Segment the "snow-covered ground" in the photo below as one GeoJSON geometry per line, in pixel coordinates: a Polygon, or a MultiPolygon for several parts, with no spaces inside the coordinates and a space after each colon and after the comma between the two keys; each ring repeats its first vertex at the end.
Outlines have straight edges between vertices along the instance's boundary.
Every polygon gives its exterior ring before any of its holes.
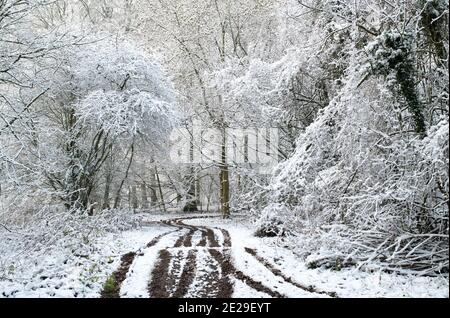
{"type": "Polygon", "coordinates": [[[125,298],[148,298],[149,296],[147,290],[148,279],[151,279],[151,273],[152,265],[156,262],[159,250],[164,248],[175,241],[177,237],[174,232],[169,234],[170,235],[165,236],[163,240],[159,241],[156,246],[149,248],[145,248],[142,252],[134,261],[127,274],[127,279],[123,282],[120,295],[125,298]]]}
{"type": "MultiPolygon", "coordinates": [[[[198,225],[215,226],[229,230],[233,243],[233,256],[237,267],[245,272],[258,276],[262,279],[270,277],[265,268],[256,262],[245,252],[244,247],[255,248],[261,256],[268,260],[288,276],[292,277],[296,282],[306,286],[314,286],[321,291],[335,292],[338,297],[443,297],[449,297],[449,281],[448,276],[434,277],[419,277],[413,274],[408,275],[380,272],[367,272],[352,268],[344,268],[339,271],[330,270],[321,268],[313,269],[308,269],[305,264],[288,249],[280,247],[273,238],[258,238],[253,236],[254,230],[245,218],[234,218],[229,220],[217,219],[193,219],[185,221],[186,224],[198,225]]],[[[235,284],[234,297],[257,297],[262,294],[249,289],[245,284],[239,282],[235,284]]],[[[288,296],[301,297],[310,297],[312,295],[296,294],[286,289],[288,296]]],[[[278,281],[274,280],[269,283],[274,286],[279,286],[279,290],[283,290],[283,284],[278,281]]]]}
{"type": "Polygon", "coordinates": [[[80,255],[69,249],[58,249],[47,255],[35,260],[33,267],[22,269],[19,273],[10,276],[12,280],[0,278],[0,297],[35,297],[39,298],[56,297],[99,297],[103,285],[109,275],[119,266],[121,256],[127,252],[141,249],[154,237],[166,231],[167,227],[159,225],[154,225],[150,227],[145,226],[139,229],[122,232],[118,234],[109,233],[95,240],[92,244],[89,255],[80,255]]]}
{"type": "MultiPolygon", "coordinates": [[[[339,297],[449,297],[449,286],[448,277],[423,277],[375,272],[365,272],[352,267],[336,271],[321,268],[308,269],[303,261],[294,255],[291,251],[276,244],[276,239],[253,237],[254,230],[246,218],[237,216],[227,220],[216,217],[183,219],[183,225],[199,226],[192,235],[189,247],[174,245],[177,240],[189,234],[189,228],[181,228],[177,230],[172,226],[157,222],[187,216],[207,216],[203,214],[178,215],[173,213],[166,215],[144,215],[142,228],[126,231],[116,234],[110,233],[91,241],[90,254],[82,255],[68,249],[58,249],[36,260],[33,265],[5,278],[0,277],[0,297],[98,297],[107,278],[119,267],[121,255],[130,252],[138,252],[120,288],[120,297],[149,297],[148,286],[159,251],[169,248],[171,255],[187,255],[189,250],[196,249],[196,269],[186,295],[194,297],[202,294],[202,288],[206,287],[213,289],[218,286],[209,287],[207,279],[222,274],[222,270],[216,260],[212,260],[209,250],[217,248],[212,246],[210,240],[207,246],[201,248],[203,233],[200,229],[212,229],[215,237],[223,253],[230,253],[232,261],[236,269],[274,292],[289,297],[329,297],[334,293],[339,297]],[[224,232],[219,229],[227,230],[231,238],[231,247],[226,246],[224,232]],[[160,236],[153,246],[146,246],[151,240],[160,236]]],[[[242,280],[234,276],[229,278],[233,288],[232,297],[271,297],[266,292],[253,288],[242,280]]],[[[184,268],[186,261],[183,257],[177,260],[179,268],[184,268]]],[[[172,273],[173,260],[167,272],[172,273]]]]}

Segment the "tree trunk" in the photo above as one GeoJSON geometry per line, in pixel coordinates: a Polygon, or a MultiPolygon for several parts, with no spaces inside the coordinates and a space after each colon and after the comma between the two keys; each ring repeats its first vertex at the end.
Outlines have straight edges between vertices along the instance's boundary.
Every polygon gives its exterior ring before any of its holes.
{"type": "Polygon", "coordinates": [[[194,169],[191,168],[191,170],[190,175],[188,180],[189,184],[188,186],[189,186],[187,194],[187,201],[183,209],[184,212],[193,212],[198,211],[196,193],[196,181],[194,169]]]}
{"type": "Polygon", "coordinates": [[[158,198],[157,197],[156,184],[157,184],[156,179],[156,175],[154,170],[153,168],[150,174],[150,200],[151,206],[153,206],[157,205],[158,198]]]}
{"type": "Polygon", "coordinates": [[[230,218],[229,199],[229,173],[228,166],[226,160],[226,140],[225,131],[223,131],[222,142],[221,160],[220,171],[220,195],[221,211],[223,218],[230,218]]]}
{"type": "Polygon", "coordinates": [[[103,210],[108,209],[110,209],[110,191],[112,179],[112,175],[110,171],[107,172],[105,183],[105,188],[102,207],[103,210]]]}
{"type": "Polygon", "coordinates": [[[138,208],[138,201],[137,192],[137,188],[136,184],[132,184],[134,185],[131,185],[130,189],[131,205],[133,210],[139,209],[138,208]]]}
{"type": "Polygon", "coordinates": [[[160,180],[158,171],[156,165],[155,168],[155,172],[158,185],[160,196],[161,204],[164,212],[166,212],[166,209],[163,195],[162,188],[160,180]]]}
{"type": "MultiPolygon", "coordinates": [[[[183,209],[184,212],[193,212],[198,211],[196,193],[195,189],[195,185],[196,181],[194,168],[191,166],[190,170],[190,174],[187,178],[188,184],[187,200],[183,209]]],[[[190,162],[193,163],[194,161],[194,137],[192,132],[190,135],[190,162]]]]}
{"type": "Polygon", "coordinates": [[[128,178],[128,174],[133,160],[134,152],[134,141],[131,145],[130,149],[131,153],[130,158],[125,174],[124,178],[123,178],[117,191],[116,194],[114,205],[114,208],[118,208],[120,203],[121,193],[122,188],[126,179],[128,178]]]}
{"type": "Polygon", "coordinates": [[[146,182],[142,182],[140,186],[141,190],[141,201],[142,199],[141,208],[144,209],[148,209],[149,206],[148,201],[147,187],[145,183],[146,182]]]}
{"type": "Polygon", "coordinates": [[[199,211],[203,211],[202,199],[201,194],[201,184],[200,179],[198,176],[196,179],[196,198],[197,204],[199,207],[199,211]]]}

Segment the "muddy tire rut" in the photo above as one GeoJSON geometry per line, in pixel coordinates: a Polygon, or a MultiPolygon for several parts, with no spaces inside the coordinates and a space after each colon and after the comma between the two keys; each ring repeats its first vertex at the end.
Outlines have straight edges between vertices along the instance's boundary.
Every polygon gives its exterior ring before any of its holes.
{"type": "Polygon", "coordinates": [[[339,298],[335,292],[330,292],[317,290],[315,286],[306,286],[299,283],[295,281],[290,277],[285,274],[279,269],[277,268],[267,260],[260,256],[255,249],[247,248],[246,246],[245,251],[252,256],[259,262],[272,272],[276,276],[280,277],[286,282],[298,288],[311,293],[324,294],[329,296],[333,298],[339,298]]]}
{"type": "MultiPolygon", "coordinates": [[[[286,296],[252,277],[235,267],[232,257],[232,240],[228,231],[221,228],[187,224],[182,222],[191,219],[208,218],[212,216],[196,216],[198,217],[175,218],[154,223],[174,228],[172,230],[159,235],[146,244],[145,248],[155,255],[155,260],[150,271],[150,277],[142,277],[143,280],[147,280],[147,293],[152,298],[176,298],[189,297],[212,298],[231,298],[233,294],[233,287],[232,278],[241,281],[254,290],[275,298],[282,298],[286,296]],[[168,235],[178,235],[171,238],[172,242],[168,246],[165,240],[168,235]]],[[[122,256],[121,263],[118,269],[112,275],[115,283],[114,288],[105,288],[101,293],[101,297],[110,298],[120,298],[120,289],[135,258],[147,256],[139,250],[136,252],[131,252],[122,256]]],[[[245,252],[262,264],[275,276],[303,290],[313,293],[321,293],[336,297],[333,293],[318,291],[313,287],[302,285],[294,281],[269,262],[257,254],[256,250],[245,247],[245,252]]]]}

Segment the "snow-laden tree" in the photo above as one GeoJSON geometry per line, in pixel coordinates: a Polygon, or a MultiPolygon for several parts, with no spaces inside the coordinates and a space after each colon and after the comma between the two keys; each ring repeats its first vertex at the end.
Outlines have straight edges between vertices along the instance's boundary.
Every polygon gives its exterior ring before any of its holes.
{"type": "Polygon", "coordinates": [[[47,204],[56,205],[63,202],[67,208],[85,210],[94,204],[96,208],[114,206],[118,207],[129,177],[137,148],[146,149],[148,158],[157,157],[168,150],[165,143],[177,118],[175,94],[171,83],[162,67],[153,56],[129,42],[103,34],[92,36],[76,45],[67,45],[28,66],[33,69],[33,89],[16,91],[15,96],[33,101],[20,112],[4,111],[1,116],[12,122],[3,129],[9,133],[2,136],[2,163],[5,173],[2,201],[5,211],[14,210],[20,206],[26,210],[38,210],[47,204]],[[42,92],[36,99],[33,94],[36,90],[42,92]],[[104,165],[115,160],[114,164],[104,165]],[[17,196],[19,188],[22,195],[17,196]],[[36,207],[36,199],[40,202],[36,207]]]}
{"type": "MultiPolygon", "coordinates": [[[[207,74],[211,89],[221,96],[225,116],[231,124],[240,127],[253,127],[258,128],[269,127],[276,128],[280,134],[276,151],[280,160],[284,160],[291,156],[295,148],[299,134],[314,121],[319,110],[329,104],[329,96],[342,86],[343,70],[346,66],[340,62],[347,53],[346,48],[348,29],[344,27],[342,34],[338,33],[341,26],[329,18],[306,17],[296,1],[284,1],[269,15],[264,15],[258,29],[264,32],[264,36],[257,36],[247,39],[249,49],[245,57],[228,60],[207,74]],[[323,41],[327,41],[331,45],[323,46],[323,41]]],[[[239,175],[251,175],[255,182],[236,191],[237,187],[233,186],[237,201],[233,203],[236,208],[242,203],[251,201],[250,209],[258,212],[265,201],[261,198],[267,193],[261,178],[251,169],[240,169],[239,175]]],[[[238,184],[242,184],[241,178],[238,184]]]]}
{"type": "MultiPolygon", "coordinates": [[[[262,227],[267,222],[285,221],[290,231],[308,234],[312,240],[305,239],[302,255],[315,254],[309,258],[316,264],[321,264],[321,258],[332,259],[333,264],[358,262],[361,266],[376,261],[385,268],[392,270],[412,269],[430,273],[448,270],[448,221],[449,199],[448,169],[444,167],[448,162],[448,39],[440,30],[448,27],[448,6],[439,1],[411,3],[368,1],[356,4],[344,1],[300,1],[304,18],[310,17],[321,28],[320,20],[340,26],[333,33],[348,34],[347,40],[335,44],[343,54],[340,60],[334,60],[339,71],[334,79],[340,82],[330,94],[330,102],[321,109],[314,120],[297,139],[295,153],[278,167],[269,192],[270,202],[262,214],[262,227]]],[[[325,43],[330,51],[334,44],[325,43]]],[[[319,35],[323,29],[315,29],[319,35]]]]}
{"type": "MultiPolygon", "coordinates": [[[[53,127],[57,132],[47,148],[48,154],[57,150],[62,159],[61,171],[52,171],[47,174],[50,183],[61,190],[69,207],[87,208],[90,196],[95,187],[97,176],[105,161],[120,143],[125,149],[131,166],[134,148],[137,143],[147,142],[153,145],[153,151],[162,150],[165,142],[176,120],[175,101],[173,89],[162,67],[151,55],[129,43],[116,40],[107,39],[84,46],[80,46],[70,50],[58,63],[65,62],[55,73],[57,80],[50,83],[51,89],[48,95],[47,103],[43,106],[46,112],[46,127],[53,127]]],[[[43,141],[48,133],[48,129],[41,127],[43,141]]]]}
{"type": "MultiPolygon", "coordinates": [[[[235,116],[236,106],[224,103],[222,92],[215,84],[214,74],[226,68],[231,64],[244,62],[247,55],[252,50],[253,40],[265,36],[260,24],[262,17],[269,17],[275,1],[209,1],[205,2],[193,1],[160,1],[156,2],[147,0],[146,5],[148,12],[143,24],[151,31],[147,36],[150,41],[156,41],[161,51],[165,53],[167,63],[174,74],[174,81],[180,93],[180,104],[184,108],[188,132],[194,120],[202,122],[205,127],[213,127],[221,132],[222,138],[220,142],[223,146],[221,158],[215,162],[215,169],[208,172],[216,174],[215,170],[219,169],[221,209],[224,216],[228,216],[230,211],[230,193],[234,191],[230,187],[231,178],[226,158],[226,141],[225,130],[240,116],[235,116]]],[[[187,174],[191,176],[204,169],[198,166],[186,167],[187,174]]],[[[251,113],[242,109],[238,112],[247,116],[251,113]]],[[[188,189],[195,189],[194,184],[187,184],[188,189]]],[[[187,180],[195,180],[197,177],[188,177],[187,180]]],[[[192,191],[187,192],[192,198],[192,191]]],[[[264,25],[266,31],[271,29],[264,25]]],[[[194,149],[200,145],[192,145],[194,149]]]]}
{"type": "MultiPolygon", "coordinates": [[[[0,217],[7,219],[16,217],[14,211],[19,211],[22,217],[30,210],[39,210],[42,206],[36,207],[31,197],[37,193],[42,194],[43,186],[43,180],[39,167],[39,160],[31,156],[29,151],[35,142],[36,130],[36,124],[39,120],[39,114],[35,112],[37,105],[48,91],[48,87],[40,85],[38,78],[42,70],[40,65],[48,59],[54,58],[62,49],[78,43],[83,39],[81,34],[69,34],[57,28],[45,29],[36,28],[35,13],[41,10],[45,10],[51,5],[52,1],[33,0],[25,1],[13,1],[6,0],[0,2],[0,189],[0,217]]],[[[47,200],[40,196],[41,201],[45,204],[47,200]]]]}

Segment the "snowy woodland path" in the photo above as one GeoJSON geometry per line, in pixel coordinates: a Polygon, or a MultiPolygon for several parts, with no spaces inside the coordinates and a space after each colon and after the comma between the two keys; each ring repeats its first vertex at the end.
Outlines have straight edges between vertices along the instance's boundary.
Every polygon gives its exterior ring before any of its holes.
{"type": "Polygon", "coordinates": [[[242,283],[264,297],[336,297],[335,293],[315,290],[314,286],[304,286],[297,282],[277,268],[274,264],[260,256],[255,248],[244,247],[244,253],[239,253],[249,259],[240,260],[241,264],[252,264],[251,267],[237,268],[233,256],[233,251],[235,247],[228,231],[215,226],[192,225],[186,224],[186,220],[202,218],[211,218],[211,216],[194,216],[196,217],[177,218],[161,221],[152,221],[150,225],[167,226],[167,231],[155,237],[142,249],[137,252],[131,252],[122,256],[119,268],[113,273],[114,281],[114,286],[103,290],[102,297],[142,297],[165,298],[173,297],[178,298],[186,297],[199,298],[232,298],[236,280],[242,283]],[[253,277],[255,262],[261,271],[258,277],[253,277]]]}

